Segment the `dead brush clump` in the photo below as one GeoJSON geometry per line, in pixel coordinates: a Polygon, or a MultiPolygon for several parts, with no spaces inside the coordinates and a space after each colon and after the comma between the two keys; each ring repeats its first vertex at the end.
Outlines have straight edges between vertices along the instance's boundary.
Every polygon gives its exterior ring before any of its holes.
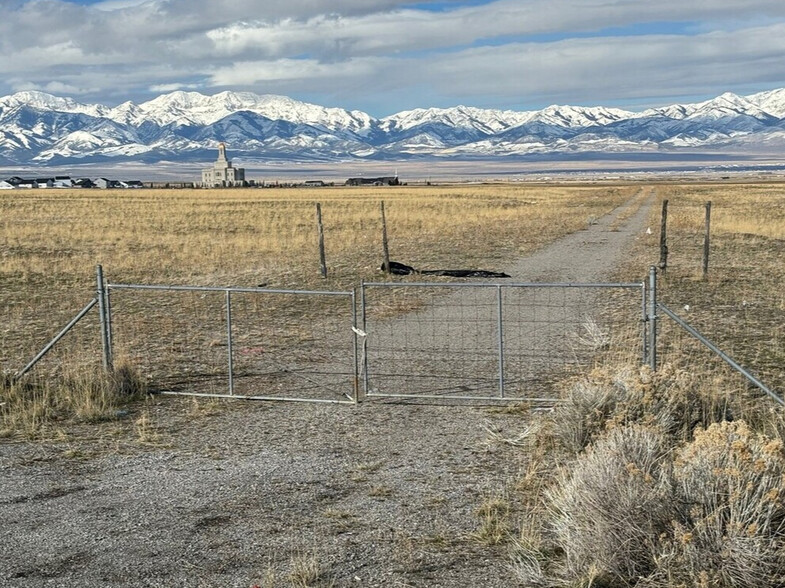
{"type": "Polygon", "coordinates": [[[54,423],[67,421],[80,422],[95,422],[112,418],[118,407],[145,394],[147,389],[145,381],[131,366],[120,365],[113,373],[108,374],[97,368],[88,369],[81,367],[65,371],[54,377],[37,378],[27,377],[18,380],[10,377],[4,377],[0,382],[0,436],[9,437],[18,435],[27,438],[39,438],[45,435],[48,426],[54,423]]]}

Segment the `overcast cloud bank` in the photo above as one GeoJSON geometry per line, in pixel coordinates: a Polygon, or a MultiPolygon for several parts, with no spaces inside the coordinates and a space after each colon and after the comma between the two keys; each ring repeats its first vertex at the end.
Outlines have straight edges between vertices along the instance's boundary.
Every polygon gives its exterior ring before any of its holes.
{"type": "Polygon", "coordinates": [[[601,104],[632,108],[712,97],[727,91],[744,94],[785,86],[785,3],[778,0],[708,0],[698,3],[664,0],[655,3],[636,0],[552,0],[442,1],[352,0],[267,2],[246,0],[170,0],[126,1],[0,0],[0,95],[23,90],[38,90],[111,104],[130,99],[141,101],[178,88],[212,94],[226,89],[288,95],[298,99],[364,111],[378,117],[424,105],[444,107],[462,104],[487,108],[533,110],[555,103],[581,105],[601,104]]]}

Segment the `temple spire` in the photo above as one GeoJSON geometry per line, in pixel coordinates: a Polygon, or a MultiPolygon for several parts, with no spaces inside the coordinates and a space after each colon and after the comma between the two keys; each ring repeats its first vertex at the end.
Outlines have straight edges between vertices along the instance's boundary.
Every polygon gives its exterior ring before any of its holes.
{"type": "Polygon", "coordinates": [[[220,142],[218,146],[218,158],[217,162],[226,164],[227,162],[226,151],[226,147],[224,142],[220,142]]]}

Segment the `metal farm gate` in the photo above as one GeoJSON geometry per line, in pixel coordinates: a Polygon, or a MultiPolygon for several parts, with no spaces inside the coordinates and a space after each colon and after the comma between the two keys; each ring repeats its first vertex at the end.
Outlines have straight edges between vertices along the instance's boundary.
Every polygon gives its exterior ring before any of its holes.
{"type": "Polygon", "coordinates": [[[356,403],[358,386],[358,366],[355,293],[348,292],[310,291],[245,288],[118,284],[107,283],[100,304],[105,307],[107,348],[110,362],[127,361],[149,377],[157,393],[256,399],[340,403],[356,403]]]}
{"type": "Polygon", "coordinates": [[[589,369],[601,358],[632,355],[644,362],[647,357],[646,284],[642,283],[590,284],[556,283],[363,283],[361,290],[361,328],[364,335],[362,368],[366,397],[389,397],[499,401],[508,400],[553,401],[558,395],[551,385],[563,375],[589,369]]]}
{"type": "Polygon", "coordinates": [[[125,362],[149,378],[153,392],[185,395],[332,403],[356,403],[366,397],[456,400],[554,402],[559,394],[554,384],[571,373],[583,373],[608,359],[636,360],[658,369],[658,337],[673,338],[672,322],[754,386],[785,407],[784,399],[657,299],[657,271],[651,266],[647,283],[362,283],[360,305],[353,291],[342,292],[219,287],[117,284],[105,283],[102,267],[97,265],[95,297],[12,379],[22,378],[94,308],[98,308],[104,367],[108,372],[125,362]]]}

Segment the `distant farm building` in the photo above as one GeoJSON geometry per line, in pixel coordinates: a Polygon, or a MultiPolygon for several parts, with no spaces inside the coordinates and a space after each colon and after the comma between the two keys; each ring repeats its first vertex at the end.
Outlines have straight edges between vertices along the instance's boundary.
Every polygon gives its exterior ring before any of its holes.
{"type": "Polygon", "coordinates": [[[69,176],[62,175],[53,177],[25,178],[14,176],[0,182],[0,189],[15,188],[40,189],[51,188],[95,188],[110,189],[143,188],[144,184],[140,181],[136,180],[124,181],[101,178],[92,179],[86,178],[73,178],[69,176]]]}
{"type": "Polygon", "coordinates": [[[349,178],[344,185],[351,186],[382,186],[386,185],[393,186],[401,185],[397,176],[393,176],[391,177],[378,177],[372,178],[368,177],[354,178],[349,178]]]}
{"type": "Polygon", "coordinates": [[[202,186],[208,188],[241,186],[245,185],[245,172],[244,168],[235,168],[226,156],[226,148],[224,143],[220,143],[218,149],[218,158],[211,168],[202,169],[202,186]]]}
{"type": "Polygon", "coordinates": [[[116,189],[122,187],[120,181],[103,178],[97,178],[92,181],[95,187],[102,189],[116,189]]]}
{"type": "Polygon", "coordinates": [[[94,182],[88,178],[80,178],[73,181],[73,186],[77,188],[94,188],[95,186],[94,182]]]}

